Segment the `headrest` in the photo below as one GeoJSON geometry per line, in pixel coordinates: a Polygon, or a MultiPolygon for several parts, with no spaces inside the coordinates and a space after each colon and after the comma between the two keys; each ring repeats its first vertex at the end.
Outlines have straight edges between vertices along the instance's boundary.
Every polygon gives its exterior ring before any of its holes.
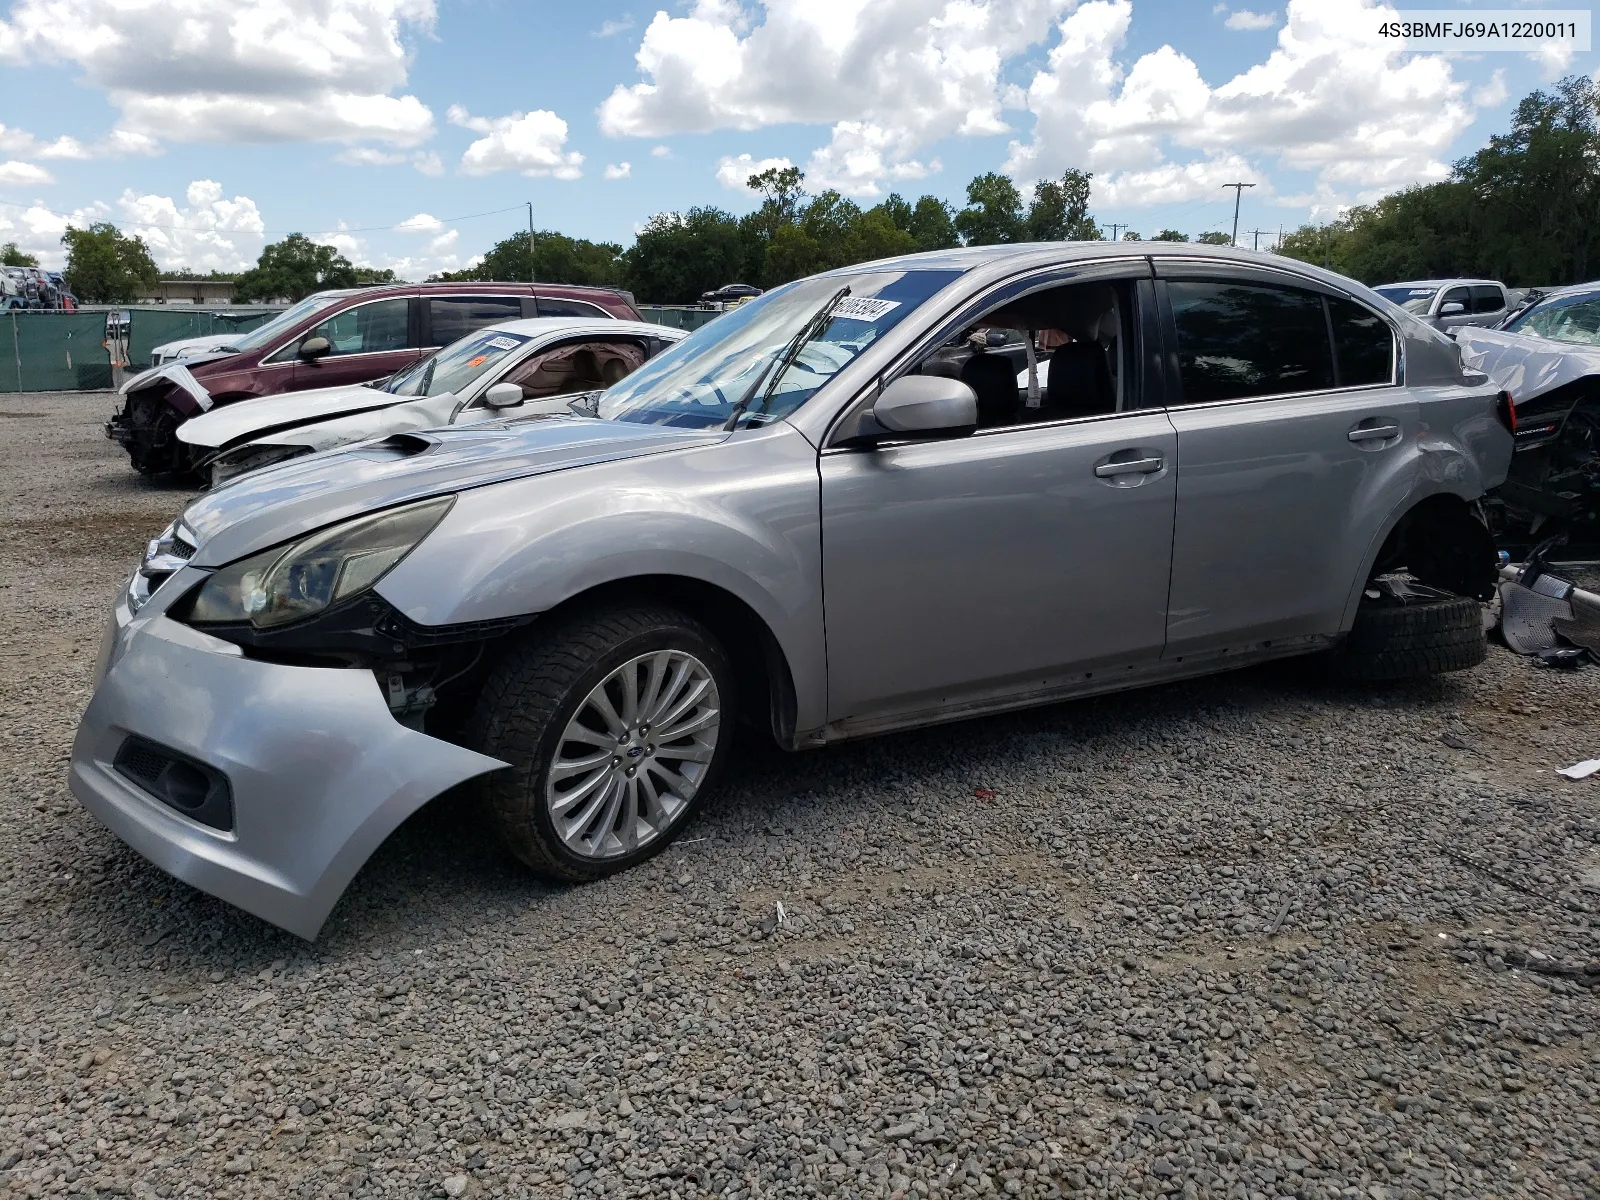
{"type": "Polygon", "coordinates": [[[1061,328],[1075,339],[1081,341],[1094,341],[1109,340],[1115,333],[1115,290],[1109,283],[1084,283],[1064,290],[1060,307],[1061,328]]]}

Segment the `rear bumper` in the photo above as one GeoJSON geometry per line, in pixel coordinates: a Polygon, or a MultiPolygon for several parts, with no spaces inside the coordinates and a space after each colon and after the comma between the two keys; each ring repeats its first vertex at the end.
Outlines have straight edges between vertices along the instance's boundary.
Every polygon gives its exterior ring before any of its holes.
{"type": "Polygon", "coordinates": [[[390,832],[435,795],[504,763],[401,726],[394,720],[370,671],[289,666],[247,659],[234,647],[148,610],[162,607],[154,600],[135,617],[120,600],[103,654],[104,674],[77,731],[68,784],[80,802],[122,840],[165,872],[301,937],[313,939],[349,882],[390,832]],[[221,831],[189,818],[117,771],[112,764],[128,735],[136,735],[208,766],[227,779],[233,803],[233,828],[221,831]]]}

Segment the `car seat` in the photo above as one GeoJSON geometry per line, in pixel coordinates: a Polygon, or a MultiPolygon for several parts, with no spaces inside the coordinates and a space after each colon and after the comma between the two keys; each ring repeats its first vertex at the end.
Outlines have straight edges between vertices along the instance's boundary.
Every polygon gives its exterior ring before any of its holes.
{"type": "Polygon", "coordinates": [[[972,355],[960,370],[960,381],[973,388],[977,399],[978,426],[982,428],[1009,423],[1014,420],[1017,403],[1016,372],[1011,360],[1003,355],[985,353],[980,351],[972,355]]]}
{"type": "Polygon", "coordinates": [[[602,381],[601,367],[596,353],[591,349],[584,347],[575,351],[570,361],[572,370],[569,386],[571,391],[583,391],[598,390],[608,385],[602,381]]]}
{"type": "Polygon", "coordinates": [[[613,357],[606,360],[601,369],[601,377],[603,385],[608,388],[623,379],[630,373],[628,363],[620,358],[613,357]]]}
{"type": "Polygon", "coordinates": [[[1075,340],[1059,347],[1051,356],[1046,397],[1046,404],[1053,418],[1079,417],[1115,412],[1116,396],[1107,361],[1104,343],[1117,335],[1116,294],[1109,284],[1097,283],[1080,285],[1067,290],[1061,312],[1061,328],[1075,340]]]}

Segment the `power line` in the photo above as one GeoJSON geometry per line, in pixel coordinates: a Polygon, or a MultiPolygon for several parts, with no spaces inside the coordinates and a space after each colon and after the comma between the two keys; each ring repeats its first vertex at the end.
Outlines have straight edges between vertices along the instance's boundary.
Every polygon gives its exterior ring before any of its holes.
{"type": "Polygon", "coordinates": [[[1126,229],[1130,227],[1127,223],[1108,222],[1108,225],[1112,232],[1110,240],[1115,241],[1118,239],[1117,231],[1121,229],[1126,229]]]}
{"type": "Polygon", "coordinates": [[[1221,185],[1224,189],[1232,187],[1236,192],[1236,197],[1231,244],[1237,246],[1238,221],[1240,201],[1243,188],[1257,186],[1253,183],[1236,182],[1221,185]]]}
{"type": "Polygon", "coordinates": [[[1259,250],[1259,236],[1263,233],[1272,233],[1270,229],[1265,230],[1259,229],[1245,231],[1252,236],[1253,240],[1252,250],[1259,250]]]}
{"type": "MultiPolygon", "coordinates": [[[[187,232],[222,233],[239,233],[248,231],[219,229],[215,226],[196,226],[163,224],[155,222],[128,220],[126,224],[131,227],[187,232]]],[[[521,210],[528,205],[524,202],[503,209],[438,219],[441,224],[448,224],[521,210]]],[[[319,232],[331,234],[396,230],[401,223],[397,222],[392,224],[363,227],[328,229],[319,232]]],[[[0,200],[0,206],[24,209],[38,209],[69,220],[75,219],[75,215],[45,208],[40,205],[0,200]]],[[[297,229],[263,229],[262,234],[285,234],[304,231],[307,225],[297,229]]]]}

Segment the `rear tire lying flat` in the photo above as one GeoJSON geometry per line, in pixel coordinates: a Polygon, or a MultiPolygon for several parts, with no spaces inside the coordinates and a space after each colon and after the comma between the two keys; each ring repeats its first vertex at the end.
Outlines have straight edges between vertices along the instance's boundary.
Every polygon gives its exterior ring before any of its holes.
{"type": "Polygon", "coordinates": [[[709,631],[682,613],[653,605],[614,609],[562,619],[534,632],[493,671],[480,696],[472,724],[472,746],[512,765],[487,777],[484,788],[490,817],[506,847],[539,874],[565,883],[593,880],[624,870],[660,852],[688,825],[726,761],[734,723],[733,672],[723,651],[709,631]]]}
{"type": "Polygon", "coordinates": [[[1404,680],[1468,669],[1482,663],[1488,654],[1480,603],[1472,598],[1452,597],[1405,604],[1378,603],[1363,599],[1351,632],[1328,658],[1329,674],[1336,679],[1355,682],[1404,680]]]}

